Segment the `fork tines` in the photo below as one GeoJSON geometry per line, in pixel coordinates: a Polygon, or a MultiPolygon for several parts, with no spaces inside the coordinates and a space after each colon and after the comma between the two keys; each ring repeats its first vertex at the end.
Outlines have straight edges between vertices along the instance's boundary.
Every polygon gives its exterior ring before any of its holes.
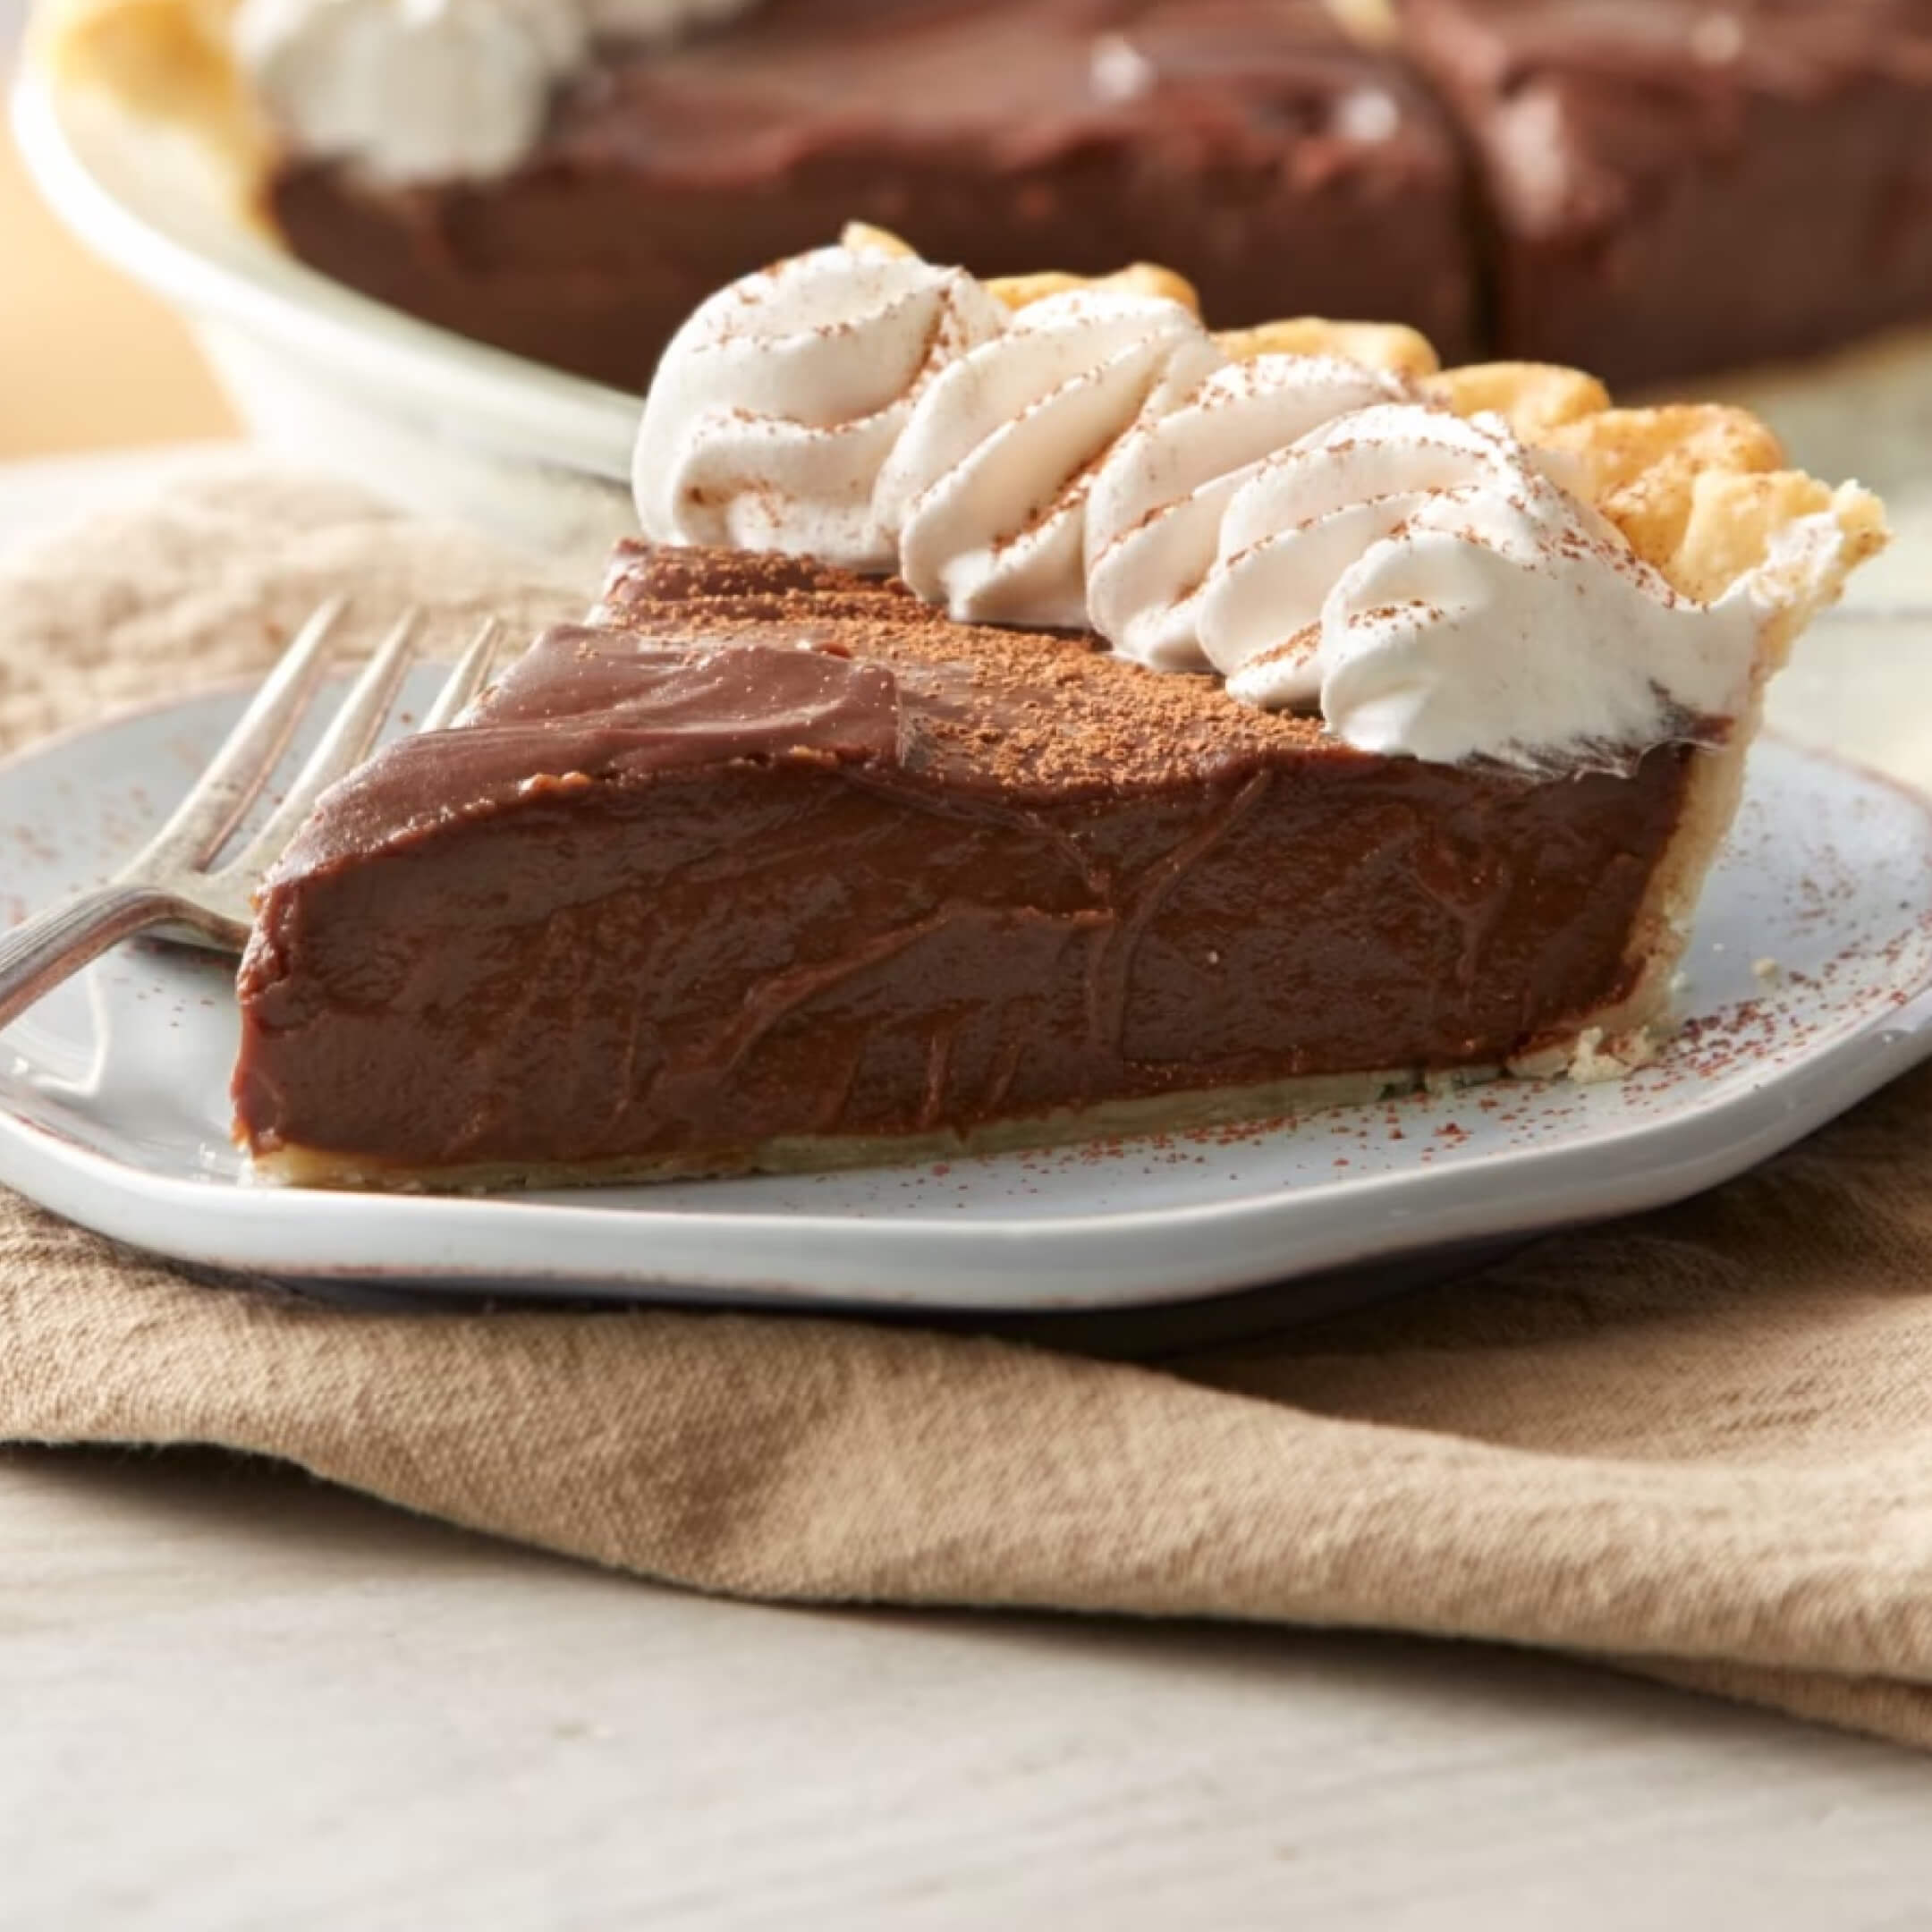
{"type": "MultiPolygon", "coordinates": [[[[126,882],[162,882],[243,921],[253,886],[285,849],[323,792],[366,758],[377,742],[414,659],[423,624],[420,612],[409,609],[385,633],[329,719],[322,737],[292,778],[265,823],[232,855],[224,852],[279,767],[333,663],[348,603],[338,596],[320,606],[304,623],[188,797],[120,877],[126,882]]],[[[482,689],[496,662],[504,632],[492,618],[484,622],[443,683],[418,730],[446,729],[482,689]]]]}

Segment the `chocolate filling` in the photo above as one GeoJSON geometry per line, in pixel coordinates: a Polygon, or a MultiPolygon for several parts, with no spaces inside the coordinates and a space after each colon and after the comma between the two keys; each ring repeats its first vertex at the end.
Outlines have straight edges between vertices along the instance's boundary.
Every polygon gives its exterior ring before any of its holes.
{"type": "Polygon", "coordinates": [[[1406,43],[1470,137],[1489,213],[1494,331],[1503,354],[1580,366],[1610,383],[1650,381],[1818,352],[1889,325],[1932,317],[1932,0],[1405,0],[1406,43]]]}
{"type": "Polygon", "coordinates": [[[1366,1070],[1484,1067],[1565,1038],[1634,983],[1639,908],[1680,816],[1694,750],[1652,750],[1623,778],[1597,773],[1549,781],[1356,754],[1306,720],[1250,712],[1208,679],[1151,674],[1075,640],[951,624],[899,589],[776,557],[632,547],[620,554],[598,624],[550,631],[457,729],[399,742],[333,792],[269,880],[240,983],[244,1039],[234,1087],[240,1135],[258,1154],[292,1146],[411,1172],[664,1160],[691,1170],[747,1166],[777,1136],[892,1138],[1134,1100],[1366,1070]]]}

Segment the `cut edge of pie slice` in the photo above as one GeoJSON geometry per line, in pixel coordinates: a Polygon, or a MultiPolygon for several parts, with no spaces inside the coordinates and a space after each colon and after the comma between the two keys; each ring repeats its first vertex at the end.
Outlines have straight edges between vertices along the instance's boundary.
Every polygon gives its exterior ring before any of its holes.
{"type": "MultiPolygon", "coordinates": [[[[1724,742],[1705,750],[1696,766],[1677,830],[1658,863],[1634,934],[1651,959],[1626,1001],[1603,1011],[1580,1038],[1568,1071],[1614,1074],[1648,1055],[1703,886],[1728,834],[1742,792],[1748,755],[1761,726],[1766,690],[1815,614],[1838,601],[1852,572],[1890,541],[1884,507],[1875,494],[1852,482],[1833,487],[1785,464],[1776,435],[1748,410],[1724,404],[1678,404],[1618,410],[1596,378],[1550,364],[1496,363],[1445,370],[1426,385],[1437,400],[1461,415],[1493,409],[1529,444],[1573,462],[1572,487],[1615,526],[1636,554],[1687,598],[1712,601],[1768,556],[1778,536],[1804,519],[1828,516],[1843,537],[1838,556],[1803,596],[1765,617],[1748,702],[1724,742]]],[[[1524,1071],[1563,1071],[1560,1062],[1524,1071]]]]}
{"type": "MultiPolygon", "coordinates": [[[[1836,599],[1846,577],[1886,541],[1882,505],[1855,484],[1833,488],[1787,468],[1771,433],[1741,410],[1692,406],[1621,411],[1579,372],[1521,364],[1436,370],[1411,331],[1305,320],[1220,341],[1232,352],[1339,353],[1398,369],[1457,413],[1500,412],[1525,443],[1549,453],[1569,485],[1682,596],[1706,601],[1771,555],[1778,534],[1802,520],[1836,526],[1829,564],[1761,625],[1748,702],[1712,742],[1657,747],[1628,775],[1531,779],[1352,751],[1324,741],[1318,724],[1249,711],[1206,680],[1162,676],[1062,637],[953,624],[900,588],[872,583],[805,561],[638,548],[621,555],[596,625],[545,640],[448,735],[509,736],[560,705],[575,731],[595,719],[573,699],[523,692],[545,651],[588,663],[615,651],[655,665],[647,694],[626,696],[625,741],[650,769],[621,775],[622,753],[603,771],[572,738],[562,766],[547,750],[486,809],[452,790],[438,802],[398,776],[416,752],[394,747],[328,800],[266,888],[242,984],[245,1046],[236,1075],[237,1131],[260,1178],[309,1185],[472,1189],[802,1171],[1089,1140],[1267,1117],[1503,1073],[1612,1078],[1644,1062],[1659,1038],[1699,890],[1731,824],[1767,682],[1818,607],[1836,599]],[[443,875],[423,859],[492,816],[506,825],[537,791],[555,826],[592,798],[665,805],[664,837],[691,835],[683,810],[695,786],[802,786],[807,818],[822,808],[814,786],[886,813],[855,831],[831,826],[823,848],[828,875],[905,831],[893,811],[927,829],[981,809],[1007,820],[1055,820],[972,877],[1011,867],[1045,903],[1067,883],[1063,860],[1105,815],[1088,770],[1052,771],[1055,723],[1020,716],[1061,681],[1089,706],[1097,743],[1127,763],[1131,812],[1161,804],[1163,742],[1194,745],[1176,782],[1203,821],[1228,809],[1226,743],[1202,755],[1199,725],[1286,775],[1269,797],[1299,796],[1298,787],[1330,787],[1354,823],[1394,824],[1407,869],[1386,891],[1427,921],[1498,869],[1518,879],[1508,906],[1547,901],[1548,933],[1507,939],[1510,910],[1479,907],[1504,939],[1470,941],[1475,973],[1443,1023],[1461,1044],[1302,1068],[1281,1047],[1282,1001],[1248,1003],[1274,1027],[1276,1068],[1229,1047],[1223,1028],[1204,1011],[1213,980],[1174,962],[1192,941],[1165,932],[1165,915],[1128,904],[1063,908],[1069,928],[1141,919],[1167,978],[1143,998],[1140,1046],[1078,1064],[1059,1043],[1077,1023],[1055,979],[1042,998],[1009,986],[1005,1017],[1018,1015],[1019,1044],[976,1034],[985,1015],[954,1013],[1002,954],[963,942],[931,966],[925,993],[877,990],[869,1018],[865,999],[801,1003],[748,1046],[731,1030],[762,996],[755,980],[733,982],[718,950],[713,1067],[771,1057],[761,1083],[748,1081],[736,1134],[731,1097],[697,1084],[663,1034],[688,1028],[669,993],[655,1017],[634,1002],[614,1033],[604,1006],[625,977],[602,972],[585,947],[631,942],[636,972],[672,974],[675,950],[651,952],[653,893],[666,906],[677,896],[665,872],[626,886],[631,913],[576,927],[562,890],[541,945],[496,962],[496,979],[525,987],[514,1012],[485,1013],[460,971],[428,991],[408,984],[463,953],[453,930],[411,936],[410,893],[477,892],[487,850],[443,875]],[[790,674],[760,648],[816,638],[820,648],[791,652],[832,681],[805,705],[815,723],[783,746],[796,693],[763,700],[765,738],[708,748],[722,716],[697,668],[737,663],[751,679],[790,674]],[[1579,996],[1498,1031],[1494,973],[1568,957],[1594,932],[1595,964],[1577,968],[1579,996]],[[347,1069],[348,1117],[318,1129],[301,1094],[333,1062],[347,1069]],[[1526,886],[1545,853],[1591,851],[1601,877],[1526,886]],[[414,1076],[394,1059],[408,1057],[408,1013],[444,1028],[414,1076]],[[430,1095],[469,1050],[495,1071],[462,1093],[430,1095]],[[971,749],[986,691],[1005,693],[992,754],[971,749]],[[1441,826],[1490,822],[1495,851],[1436,835],[1441,826]],[[949,1016],[907,1052],[918,996],[949,1016]],[[357,1080],[397,1090],[395,1104],[368,1105],[352,1096],[357,1080]],[[373,884],[386,857],[414,886],[391,892],[373,884]],[[394,985],[359,962],[358,947],[386,959],[394,985]],[[1182,1046],[1191,1024],[1201,1034],[1194,1079],[1182,1046]],[[866,706],[886,702],[892,752],[866,706]],[[396,909],[394,929],[368,926],[372,907],[396,909]],[[1537,807],[1571,816],[1560,826],[1521,816],[1537,807]],[[1038,670],[1016,697],[1016,654],[1038,670]],[[504,1028],[524,1030],[524,1049],[506,1051],[504,1028]],[[1049,1088],[1025,1088],[1032,1054],[1049,1088]],[[1424,891],[1410,876],[1448,866],[1424,891]],[[1635,814],[1623,831],[1604,828],[1606,816],[1635,814]],[[1052,1068],[1074,1080],[1056,1101],[1052,1068]]],[[[1405,986],[1418,1010],[1442,1005],[1451,918],[1377,979],[1363,946],[1298,952],[1294,919],[1258,938],[1250,972],[1365,974],[1363,997],[1399,1001],[1405,986]]],[[[1209,916],[1202,956],[1219,964],[1232,926],[1224,902],[1242,888],[1237,838],[1222,830],[1202,837],[1224,870],[1202,884],[1209,916]]],[[[1033,946],[1026,907],[987,887],[991,928],[1033,946]]],[[[687,898],[676,917],[716,950],[715,910],[687,898]]],[[[1284,805],[1275,838],[1291,842],[1320,812],[1284,805]]],[[[1067,939],[1038,950],[1043,985],[1063,968],[1067,939]]],[[[1344,902],[1359,921],[1381,916],[1370,885],[1344,902]]],[[[737,833],[699,856],[729,873],[737,833]]],[[[623,835],[650,845],[651,807],[623,835]]],[[[882,928],[918,911],[881,899],[882,928]]],[[[557,849],[571,865],[589,863],[566,836],[557,849]]],[[[701,971],[677,998],[706,999],[701,971]]]]}

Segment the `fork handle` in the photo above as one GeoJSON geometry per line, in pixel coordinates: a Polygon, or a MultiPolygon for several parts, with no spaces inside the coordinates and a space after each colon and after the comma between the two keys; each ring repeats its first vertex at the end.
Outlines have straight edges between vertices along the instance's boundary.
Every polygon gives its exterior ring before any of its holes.
{"type": "Polygon", "coordinates": [[[79,969],[121,941],[154,927],[179,921],[202,926],[204,919],[176,896],[154,887],[136,885],[112,885],[84,892],[0,936],[0,1028],[4,1026],[79,969]]]}

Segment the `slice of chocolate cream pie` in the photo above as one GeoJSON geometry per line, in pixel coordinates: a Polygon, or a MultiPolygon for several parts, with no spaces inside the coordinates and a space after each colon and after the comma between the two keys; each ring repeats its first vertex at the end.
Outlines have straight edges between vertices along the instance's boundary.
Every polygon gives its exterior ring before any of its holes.
{"type": "Polygon", "coordinates": [[[1516,364],[1442,371],[1408,330],[1306,321],[1216,336],[1171,277],[982,284],[869,233],[724,290],[673,342],[645,407],[635,479],[645,540],[621,547],[590,619],[546,634],[450,729],[395,743],[330,793],[265,886],[242,977],[236,1131],[265,1177],[332,1185],[470,1187],[818,1167],[1262,1115],[1455,1077],[1620,1073],[1650,1052],[1701,882],[1732,816],[1765,684],[1805,620],[1885,538],[1877,501],[1786,470],[1762,426],[1724,408],[1618,411],[1586,376],[1516,364]]]}

